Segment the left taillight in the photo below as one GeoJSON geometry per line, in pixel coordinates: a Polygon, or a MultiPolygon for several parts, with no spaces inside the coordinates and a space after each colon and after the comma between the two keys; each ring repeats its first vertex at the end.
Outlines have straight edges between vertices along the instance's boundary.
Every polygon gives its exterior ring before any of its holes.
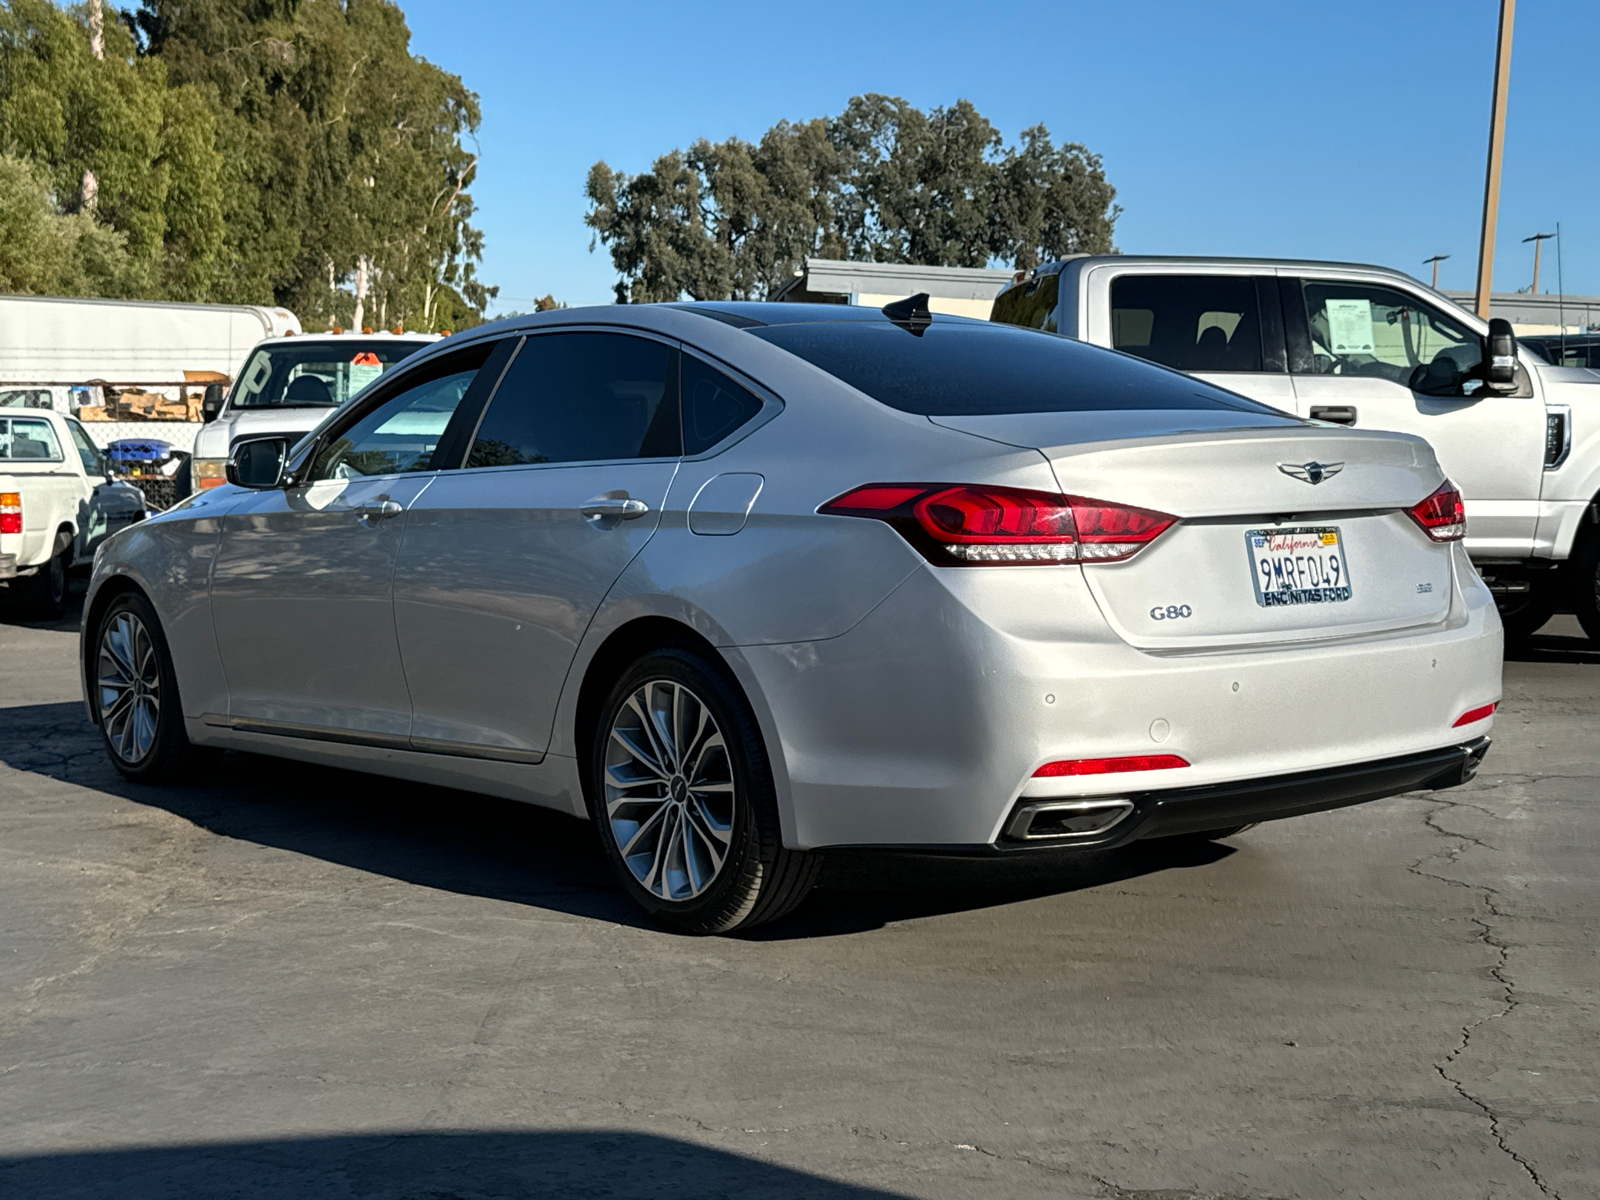
{"type": "Polygon", "coordinates": [[[0,534],[19,534],[23,532],[23,523],[21,499],[20,493],[14,492],[0,493],[0,534]]]}
{"type": "Polygon", "coordinates": [[[1108,562],[1125,561],[1165,532],[1178,518],[1164,513],[1082,497],[1015,488],[974,485],[874,483],[853,489],[818,508],[821,514],[874,518],[892,525],[931,561],[943,565],[984,566],[1108,562]]]}
{"type": "Polygon", "coordinates": [[[1438,489],[1406,511],[1411,518],[1429,538],[1437,542],[1448,542],[1464,539],[1466,531],[1466,521],[1462,496],[1454,484],[1447,479],[1438,489]]]}

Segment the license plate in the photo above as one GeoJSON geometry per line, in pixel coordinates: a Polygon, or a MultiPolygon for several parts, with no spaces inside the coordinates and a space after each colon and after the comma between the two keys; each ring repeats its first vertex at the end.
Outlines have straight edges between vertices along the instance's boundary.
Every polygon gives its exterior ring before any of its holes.
{"type": "Polygon", "coordinates": [[[1340,531],[1335,527],[1247,530],[1246,542],[1251,561],[1256,598],[1259,605],[1269,607],[1348,601],[1352,596],[1351,582],[1340,531]]]}

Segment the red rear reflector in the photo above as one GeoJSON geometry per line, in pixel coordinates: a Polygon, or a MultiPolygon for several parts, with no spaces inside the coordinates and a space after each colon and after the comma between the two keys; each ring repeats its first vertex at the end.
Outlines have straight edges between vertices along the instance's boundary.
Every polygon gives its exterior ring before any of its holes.
{"type": "Polygon", "coordinates": [[[820,513],[876,518],[892,524],[931,561],[948,565],[1022,565],[1034,563],[1109,562],[1125,560],[1158,537],[1178,519],[1167,514],[1080,497],[1026,489],[974,485],[876,484],[856,488],[819,507],[820,513]]]}
{"type": "Polygon", "coordinates": [[[1463,539],[1466,532],[1466,520],[1460,491],[1447,479],[1441,486],[1419,503],[1406,511],[1431,539],[1438,542],[1448,542],[1463,539]]]}
{"type": "Polygon", "coordinates": [[[1184,758],[1174,755],[1137,755],[1131,756],[1058,761],[1046,764],[1034,772],[1034,778],[1047,777],[1078,776],[1184,768],[1190,765],[1184,758]]]}
{"type": "Polygon", "coordinates": [[[21,494],[13,491],[12,493],[0,493],[0,534],[19,534],[23,532],[21,503],[21,494]]]}
{"type": "Polygon", "coordinates": [[[1498,705],[1498,701],[1471,709],[1465,712],[1453,722],[1452,728],[1468,725],[1486,719],[1496,712],[1498,705]]]}

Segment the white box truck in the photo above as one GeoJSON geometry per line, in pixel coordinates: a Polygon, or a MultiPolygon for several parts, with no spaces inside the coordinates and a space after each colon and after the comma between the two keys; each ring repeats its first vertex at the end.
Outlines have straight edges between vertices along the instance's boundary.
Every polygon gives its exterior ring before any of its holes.
{"type": "Polygon", "coordinates": [[[162,440],[184,455],[190,454],[201,422],[190,419],[207,384],[216,383],[222,392],[241,367],[248,352],[265,338],[300,333],[300,323],[293,313],[275,306],[246,306],[0,295],[0,409],[45,408],[82,418],[84,427],[101,450],[117,440],[133,438],[162,440]],[[135,405],[106,406],[115,393],[139,397],[135,405]],[[105,416],[133,415],[129,408],[141,410],[134,420],[106,420],[105,416]]]}

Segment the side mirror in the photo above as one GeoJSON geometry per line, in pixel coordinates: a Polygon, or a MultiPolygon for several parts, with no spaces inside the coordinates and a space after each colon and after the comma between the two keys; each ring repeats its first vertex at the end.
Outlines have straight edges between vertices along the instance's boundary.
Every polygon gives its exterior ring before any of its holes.
{"type": "Polygon", "coordinates": [[[1485,344],[1486,382],[1489,386],[1508,387],[1516,384],[1517,346],[1511,323],[1503,318],[1492,318],[1489,323],[1489,330],[1485,344]]]}
{"type": "Polygon", "coordinates": [[[266,490],[278,487],[281,482],[289,448],[289,439],[279,435],[262,435],[240,439],[233,444],[224,469],[227,483],[255,490],[266,490]]]}
{"type": "Polygon", "coordinates": [[[207,384],[204,390],[201,410],[203,422],[209,423],[218,417],[225,399],[225,392],[223,386],[219,383],[207,384]]]}

